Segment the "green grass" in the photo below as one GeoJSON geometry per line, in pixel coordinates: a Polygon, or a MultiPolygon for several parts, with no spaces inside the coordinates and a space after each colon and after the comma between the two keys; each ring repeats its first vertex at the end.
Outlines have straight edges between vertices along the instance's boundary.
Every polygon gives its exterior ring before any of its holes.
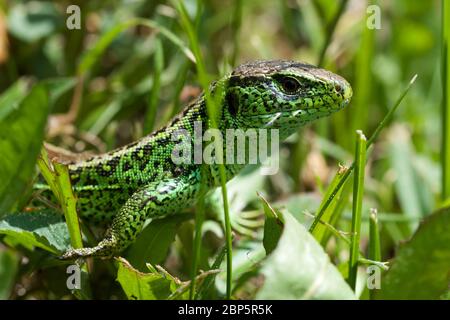
{"type": "Polygon", "coordinates": [[[154,129],[154,128],[159,101],[159,96],[161,88],[161,78],[164,66],[164,54],[162,45],[161,40],[157,39],[155,41],[155,50],[153,63],[154,69],[152,88],[150,92],[148,104],[148,108],[146,113],[146,117],[144,125],[144,133],[147,134],[151,133],[154,129]]]}
{"type": "MultiPolygon", "coordinates": [[[[219,82],[217,86],[216,95],[212,96],[209,91],[210,83],[210,79],[206,71],[199,45],[198,40],[193,27],[188,17],[186,9],[181,1],[178,1],[177,8],[182,20],[182,23],[186,29],[194,55],[196,59],[197,74],[199,82],[203,88],[209,117],[212,129],[218,128],[217,119],[220,112],[219,107],[219,102],[222,98],[222,90],[219,82]]],[[[228,200],[226,184],[226,174],[222,158],[221,164],[218,165],[222,192],[225,227],[226,246],[227,254],[227,278],[226,295],[227,299],[231,299],[232,273],[232,239],[228,200]]],[[[200,10],[201,1],[197,2],[197,3],[197,10],[200,10]]],[[[198,232],[201,232],[201,224],[198,228],[198,232]]],[[[198,254],[193,258],[198,260],[198,254]]]]}
{"type": "MultiPolygon", "coordinates": [[[[370,221],[369,242],[369,259],[376,261],[381,261],[381,252],[380,233],[378,224],[379,224],[378,220],[377,211],[376,209],[371,209],[370,215],[369,217],[370,221]]],[[[375,293],[374,290],[370,290],[370,298],[372,301],[375,297],[375,293]]]]}
{"type": "Polygon", "coordinates": [[[341,0],[339,3],[337,10],[329,24],[327,25],[325,33],[325,39],[318,57],[317,65],[323,67],[325,62],[325,58],[326,52],[332,40],[337,25],[343,13],[344,12],[348,2],[348,0],[341,0]]]}
{"type": "MultiPolygon", "coordinates": [[[[355,62],[355,77],[354,90],[355,94],[353,98],[354,111],[351,118],[352,126],[352,130],[366,130],[367,126],[371,95],[373,92],[372,88],[368,84],[372,82],[373,76],[372,68],[375,43],[376,29],[369,29],[366,24],[362,25],[361,41],[355,62]]],[[[369,5],[374,5],[377,1],[369,1],[369,5]]],[[[369,19],[369,13],[366,13],[366,19],[369,19]]]]}
{"type": "Polygon", "coordinates": [[[353,190],[352,223],[351,232],[351,242],[349,264],[349,270],[348,281],[353,290],[355,290],[358,270],[359,249],[360,245],[361,231],[362,203],[363,203],[366,157],[366,151],[367,139],[361,131],[357,131],[356,133],[355,164],[353,190]]]}
{"type": "Polygon", "coordinates": [[[450,195],[450,101],[449,97],[450,85],[450,73],[449,69],[450,63],[450,51],[449,47],[450,39],[450,4],[446,1],[441,1],[442,7],[442,76],[442,87],[443,91],[442,108],[442,156],[441,160],[442,174],[442,200],[444,201],[448,199],[450,195]]]}
{"type": "Polygon", "coordinates": [[[47,183],[58,200],[64,213],[68,227],[72,247],[76,249],[83,248],[83,245],[81,237],[81,233],[76,208],[76,200],[72,190],[67,166],[57,162],[50,162],[46,150],[43,148],[38,159],[39,168],[47,183]]]}
{"type": "MultiPolygon", "coordinates": [[[[66,290],[66,265],[56,258],[70,246],[91,246],[103,237],[103,230],[82,222],[79,229],[72,199],[66,219],[54,209],[58,204],[42,203],[31,185],[37,181],[37,159],[43,140],[72,151],[98,153],[118,148],[167,123],[186,103],[235,66],[248,60],[281,58],[317,63],[349,80],[355,95],[348,108],[302,129],[280,146],[280,170],[276,176],[262,177],[249,168],[225,185],[221,168],[221,188],[210,197],[200,197],[195,209],[189,207],[180,215],[151,222],[119,261],[89,260],[89,281],[93,286],[90,297],[97,299],[127,298],[158,299],[353,298],[372,299],[416,297],[434,299],[449,297],[445,277],[449,229],[447,209],[432,213],[434,208],[448,206],[450,185],[449,150],[449,8],[448,1],[400,1],[393,6],[383,1],[367,0],[356,5],[351,1],[316,0],[308,1],[234,1],[228,5],[215,1],[116,1],[112,3],[80,2],[83,28],[74,32],[65,28],[65,3],[56,1],[34,2],[33,8],[16,0],[1,4],[7,27],[0,30],[0,60],[0,92],[0,149],[5,151],[0,158],[0,189],[0,297],[15,299],[80,299],[90,296],[66,290]],[[367,146],[356,153],[366,153],[364,185],[351,183],[363,170],[363,160],[352,164],[356,129],[368,134],[367,146]],[[354,273],[373,264],[382,270],[381,290],[361,291],[365,272],[354,273]],[[381,11],[382,30],[366,28],[366,5],[377,4],[381,11]],[[316,283],[335,286],[323,288],[323,295],[315,296],[308,289],[316,283]],[[325,275],[316,270],[316,263],[328,261],[325,275]],[[420,75],[414,85],[404,86],[414,73],[420,75]],[[351,273],[351,285],[358,283],[356,292],[345,281],[351,273]],[[4,46],[3,32],[7,32],[8,46],[4,46]],[[34,291],[27,288],[26,283],[35,283],[34,291]],[[370,212],[373,207],[379,212],[376,218],[370,212]],[[49,19],[34,19],[34,13],[49,19]],[[420,264],[428,254],[426,267],[420,264]]],[[[207,96],[208,113],[214,128],[221,94],[207,96]]]]}
{"type": "MultiPolygon", "coordinates": [[[[310,228],[310,232],[313,232],[319,221],[338,193],[345,184],[350,175],[353,171],[355,166],[355,161],[349,168],[340,178],[339,182],[335,186],[333,190],[328,197],[324,198],[324,204],[320,206],[320,210],[317,214],[315,219],[310,228]]],[[[392,118],[396,110],[400,105],[402,101],[405,97],[412,85],[418,76],[414,76],[411,80],[406,88],[399,97],[394,105],[388,112],[383,119],[378,125],[373,133],[367,141],[366,148],[369,148],[374,142],[379,135],[381,131],[387,124],[392,118]]]]}
{"type": "MultiPolygon", "coordinates": [[[[45,148],[42,148],[40,155],[37,161],[40,171],[47,182],[58,201],[64,214],[65,219],[69,232],[71,247],[75,249],[83,248],[80,225],[76,208],[76,199],[73,193],[69,176],[68,166],[56,161],[50,161],[45,148]]],[[[81,289],[73,289],[73,294],[79,299],[91,299],[92,295],[88,275],[88,265],[83,262],[81,263],[77,262],[77,264],[80,268],[82,273],[81,289]]]]}

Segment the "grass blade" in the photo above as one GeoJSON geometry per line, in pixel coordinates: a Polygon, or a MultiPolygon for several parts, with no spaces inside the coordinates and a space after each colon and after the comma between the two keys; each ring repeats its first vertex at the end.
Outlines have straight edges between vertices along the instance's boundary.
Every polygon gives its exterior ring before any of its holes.
{"type": "Polygon", "coordinates": [[[129,28],[137,26],[145,26],[151,29],[157,30],[160,34],[164,36],[182,51],[186,56],[186,57],[195,62],[195,58],[189,48],[185,46],[182,40],[169,30],[153,20],[137,18],[136,19],[132,19],[116,26],[101,36],[100,40],[96,44],[93,48],[87,51],[83,56],[77,70],[78,75],[82,76],[92,69],[103,53],[106,49],[119,34],[129,28]]]}
{"type": "MultiPolygon", "coordinates": [[[[352,185],[349,183],[347,183],[342,187],[342,191],[339,192],[337,196],[336,201],[338,202],[335,207],[331,216],[329,224],[332,226],[337,226],[338,222],[342,215],[346,207],[350,194],[352,190],[352,185]]],[[[328,242],[332,234],[332,233],[328,228],[324,233],[321,243],[324,248],[328,242]]]]}
{"type": "Polygon", "coordinates": [[[381,261],[381,257],[380,238],[378,224],[378,214],[376,209],[372,209],[369,218],[370,225],[369,240],[369,259],[376,261],[381,261]]]}
{"type": "Polygon", "coordinates": [[[325,57],[325,54],[333,36],[336,26],[344,10],[347,5],[348,0],[342,0],[339,5],[337,12],[334,16],[332,21],[331,22],[327,27],[326,33],[325,40],[320,53],[317,65],[319,66],[323,66],[325,57]]]}
{"type": "MultiPolygon", "coordinates": [[[[371,65],[372,67],[373,56],[375,44],[375,29],[367,27],[366,22],[369,16],[370,12],[367,12],[365,18],[362,22],[363,27],[360,47],[358,51],[356,59],[355,82],[355,95],[353,99],[354,112],[351,113],[352,131],[359,129],[365,130],[368,119],[369,119],[368,114],[369,108],[367,107],[370,103],[371,95],[371,87],[373,87],[373,75],[371,65]]],[[[368,5],[373,5],[375,1],[369,1],[368,5]]]]}
{"type": "MultiPolygon", "coordinates": [[[[221,99],[222,94],[219,82],[216,87],[217,93],[216,91],[214,98],[209,91],[209,78],[201,55],[199,43],[193,26],[188,16],[186,9],[182,1],[177,1],[176,4],[178,12],[181,18],[181,22],[185,29],[188,35],[190,44],[196,61],[197,73],[198,79],[204,91],[208,115],[211,123],[211,128],[218,128],[217,121],[217,114],[219,114],[219,99],[221,99]]],[[[225,169],[223,164],[218,164],[221,186],[223,200],[225,227],[225,232],[227,252],[227,299],[231,299],[232,264],[232,242],[231,225],[229,211],[228,199],[226,185],[226,176],[225,169]]]]}
{"type": "MultiPolygon", "coordinates": [[[[35,160],[38,156],[44,135],[44,130],[49,109],[47,91],[43,85],[36,85],[24,99],[19,103],[3,114],[4,117],[0,121],[0,216],[11,211],[17,205],[21,195],[27,190],[34,170],[35,160]]],[[[12,101],[11,99],[20,95],[20,92],[11,92],[11,90],[16,91],[14,87],[4,94],[0,96],[3,101],[1,101],[0,108],[10,108],[5,104],[12,101]]]]}
{"type": "MultiPolygon", "coordinates": [[[[336,26],[344,10],[347,5],[348,0],[342,0],[340,3],[336,13],[333,17],[333,19],[330,23],[326,28],[325,40],[324,40],[318,59],[317,66],[323,67],[326,52],[330,44],[332,38],[335,31],[336,26]]],[[[294,160],[292,163],[290,175],[291,175],[295,183],[295,190],[298,191],[300,190],[300,184],[299,177],[301,172],[302,164],[304,161],[303,155],[304,143],[302,139],[298,139],[298,140],[294,146],[292,152],[294,156],[294,160]]],[[[316,124],[316,125],[321,136],[327,136],[327,132],[328,128],[325,126],[326,122],[320,122],[316,124]]],[[[297,132],[301,136],[304,132],[301,127],[297,132]]],[[[312,4],[317,6],[317,4],[314,0],[312,4]]]]}
{"type": "Polygon", "coordinates": [[[413,76],[413,77],[403,92],[399,97],[394,105],[388,112],[386,115],[378,125],[373,133],[367,142],[367,147],[370,147],[373,143],[378,137],[382,129],[386,126],[388,122],[392,119],[393,115],[399,106],[410,89],[412,85],[413,85],[417,78],[417,74],[413,76]]]}
{"type": "Polygon", "coordinates": [[[153,83],[148,103],[147,109],[147,113],[144,125],[144,134],[150,133],[154,128],[159,99],[161,84],[161,78],[164,65],[164,56],[163,47],[160,39],[155,39],[155,48],[153,65],[154,65],[153,79],[153,83]]]}
{"type": "MultiPolygon", "coordinates": [[[[193,250],[194,258],[192,259],[191,278],[189,297],[190,301],[194,299],[196,279],[200,257],[201,250],[202,230],[203,223],[205,219],[205,194],[207,190],[203,190],[197,202],[195,220],[195,226],[194,241],[193,250]]],[[[205,189],[205,174],[206,166],[203,164],[201,170],[203,171],[202,175],[202,179],[201,188],[205,189]]]]}
{"type": "MultiPolygon", "coordinates": [[[[209,290],[213,284],[214,279],[216,278],[217,274],[209,274],[201,284],[198,289],[195,295],[194,299],[197,300],[203,300],[209,290]]],[[[211,270],[218,270],[226,254],[226,248],[224,245],[220,250],[215,259],[210,269],[211,270]]]]}
{"type": "Polygon", "coordinates": [[[449,69],[450,65],[450,52],[449,48],[450,36],[450,5],[449,1],[441,0],[442,10],[442,88],[443,92],[442,111],[442,155],[441,159],[442,175],[442,200],[444,201],[449,198],[450,194],[450,101],[449,97],[450,87],[450,73],[449,69]]]}
{"type": "Polygon", "coordinates": [[[353,190],[352,226],[351,231],[352,232],[349,264],[349,273],[348,282],[354,291],[356,286],[359,252],[360,232],[361,227],[362,205],[364,190],[364,184],[366,156],[366,147],[367,141],[361,130],[356,132],[357,137],[355,155],[355,170],[353,190]]]}
{"type": "MultiPolygon", "coordinates": [[[[78,217],[76,209],[76,199],[73,193],[69,175],[68,167],[64,164],[52,161],[48,157],[47,150],[43,147],[37,162],[42,174],[61,205],[64,214],[70,237],[71,246],[76,249],[83,248],[83,245],[78,217]]],[[[86,263],[82,262],[80,267],[82,272],[81,277],[81,289],[73,289],[73,294],[79,299],[90,299],[91,293],[88,276],[88,268],[86,263]]]]}
{"type": "MultiPolygon", "coordinates": [[[[376,261],[381,261],[381,255],[380,236],[379,232],[378,223],[377,210],[372,208],[369,218],[370,225],[369,230],[369,259],[376,261]]],[[[375,293],[374,289],[369,291],[370,300],[373,300],[375,293]]]]}
{"type": "MultiPolygon", "coordinates": [[[[415,74],[405,89],[399,97],[393,107],[391,108],[377,127],[374,132],[368,140],[365,148],[369,148],[371,145],[377,138],[381,131],[393,117],[393,115],[401,103],[415,81],[417,77],[415,74]]],[[[316,215],[315,219],[310,227],[310,232],[313,232],[326,210],[328,208],[339,191],[343,186],[354,169],[355,163],[353,163],[345,173],[328,198],[323,206],[316,215]]]]}
{"type": "MultiPolygon", "coordinates": [[[[333,220],[333,215],[337,212],[336,208],[338,205],[339,201],[334,201],[328,208],[324,213],[321,220],[322,223],[318,225],[312,233],[315,238],[319,242],[323,244],[323,239],[325,238],[326,232],[329,229],[323,223],[329,223],[333,220]]],[[[327,199],[331,194],[331,193],[344,175],[348,168],[344,167],[341,167],[331,182],[326,191],[324,195],[323,199],[327,199]]],[[[343,190],[340,190],[336,197],[339,198],[343,190]]],[[[319,208],[319,212],[322,208],[325,202],[322,202],[319,208]]]]}
{"type": "Polygon", "coordinates": [[[168,116],[165,120],[165,122],[169,121],[169,119],[173,118],[181,109],[180,96],[186,82],[188,72],[191,64],[190,61],[187,60],[182,63],[182,65],[179,70],[177,79],[175,84],[175,88],[173,93],[173,97],[172,99],[173,101],[170,112],[168,112],[168,116]]]}
{"type": "Polygon", "coordinates": [[[239,32],[241,28],[242,21],[243,1],[244,0],[236,0],[234,3],[233,13],[232,20],[232,24],[231,22],[232,28],[233,50],[230,61],[231,66],[235,66],[237,58],[239,54],[240,46],[240,41],[239,32]]]}

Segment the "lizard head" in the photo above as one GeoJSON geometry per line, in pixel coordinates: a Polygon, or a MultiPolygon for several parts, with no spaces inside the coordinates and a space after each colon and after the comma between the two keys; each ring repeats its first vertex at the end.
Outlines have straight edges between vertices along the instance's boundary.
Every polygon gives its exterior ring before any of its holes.
{"type": "Polygon", "coordinates": [[[328,71],[308,64],[291,61],[272,60],[270,61],[257,61],[241,65],[232,72],[228,80],[228,84],[225,94],[229,116],[239,122],[241,127],[254,128],[276,128],[291,132],[300,126],[322,117],[326,116],[343,108],[348,104],[352,95],[352,89],[348,82],[341,77],[328,71]]]}

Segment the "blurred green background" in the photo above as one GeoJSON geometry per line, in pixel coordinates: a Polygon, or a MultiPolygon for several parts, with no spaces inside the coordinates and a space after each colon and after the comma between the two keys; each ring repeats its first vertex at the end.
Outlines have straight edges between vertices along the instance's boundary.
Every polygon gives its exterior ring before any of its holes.
{"type": "MultiPolygon", "coordinates": [[[[305,226],[312,220],[306,212],[315,212],[339,164],[348,166],[353,158],[355,130],[360,129],[369,137],[415,73],[419,77],[391,122],[379,137],[369,155],[366,173],[362,243],[362,251],[367,248],[369,208],[377,208],[379,215],[383,262],[393,258],[400,243],[410,238],[421,220],[441,205],[441,60],[441,2],[424,0],[343,1],[325,0],[197,1],[189,0],[183,2],[195,26],[210,80],[219,78],[241,63],[256,59],[292,59],[319,65],[345,77],[352,85],[355,97],[346,109],[301,130],[282,145],[281,170],[276,176],[258,177],[246,172],[230,185],[232,222],[235,232],[235,260],[239,284],[236,297],[254,297],[254,292],[260,285],[257,277],[250,281],[252,267],[245,258],[261,241],[261,219],[247,219],[244,214],[262,209],[255,191],[263,192],[270,201],[285,207],[305,226]],[[370,29],[366,27],[368,5],[375,5],[380,9],[381,29],[370,29]],[[241,273],[249,276],[240,278],[241,273]]],[[[51,88],[51,115],[47,124],[45,141],[75,152],[105,152],[139,138],[165,123],[201,90],[196,78],[196,66],[185,54],[189,49],[187,37],[174,4],[169,1],[0,1],[0,94],[18,82],[24,93],[31,83],[44,83],[51,88]],[[151,19],[181,39],[184,52],[156,30],[140,25],[122,27],[136,17],[151,19]],[[69,30],[66,25],[68,5],[78,5],[81,10],[81,29],[69,30]],[[105,33],[114,37],[108,46],[101,48],[105,33]],[[100,52],[91,51],[96,45],[100,52]]],[[[64,288],[53,288],[49,269],[35,262],[35,267],[22,260],[11,277],[11,290],[4,298],[60,298],[68,295],[64,288]],[[37,279],[29,270],[38,270],[43,274],[37,279]]],[[[179,244],[192,242],[193,219],[181,223],[165,263],[166,268],[183,279],[188,279],[192,252],[179,244]]],[[[206,223],[201,268],[205,269],[222,242],[221,226],[214,219],[206,223]]],[[[110,284],[103,265],[98,274],[95,296],[103,298],[122,297],[116,284],[110,284]]],[[[347,259],[347,246],[334,236],[325,245],[333,261],[340,269],[347,259]]],[[[351,202],[347,201],[335,226],[340,230],[350,230],[351,202]]],[[[219,293],[225,291],[222,273],[215,282],[219,293]]],[[[44,258],[33,253],[32,262],[44,258]]],[[[0,251],[7,252],[7,245],[0,244],[0,251]]]]}

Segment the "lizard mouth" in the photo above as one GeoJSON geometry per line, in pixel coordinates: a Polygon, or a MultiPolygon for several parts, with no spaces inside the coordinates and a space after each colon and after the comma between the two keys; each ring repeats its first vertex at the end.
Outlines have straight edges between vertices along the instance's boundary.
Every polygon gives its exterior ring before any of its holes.
{"type": "Polygon", "coordinates": [[[277,123],[280,125],[287,124],[293,120],[297,119],[301,123],[304,118],[306,122],[306,120],[311,118],[315,118],[315,119],[324,117],[342,109],[350,103],[350,98],[347,98],[339,104],[333,106],[318,108],[312,108],[281,111],[249,116],[249,118],[253,119],[257,118],[264,122],[266,127],[270,127],[277,123]]]}

